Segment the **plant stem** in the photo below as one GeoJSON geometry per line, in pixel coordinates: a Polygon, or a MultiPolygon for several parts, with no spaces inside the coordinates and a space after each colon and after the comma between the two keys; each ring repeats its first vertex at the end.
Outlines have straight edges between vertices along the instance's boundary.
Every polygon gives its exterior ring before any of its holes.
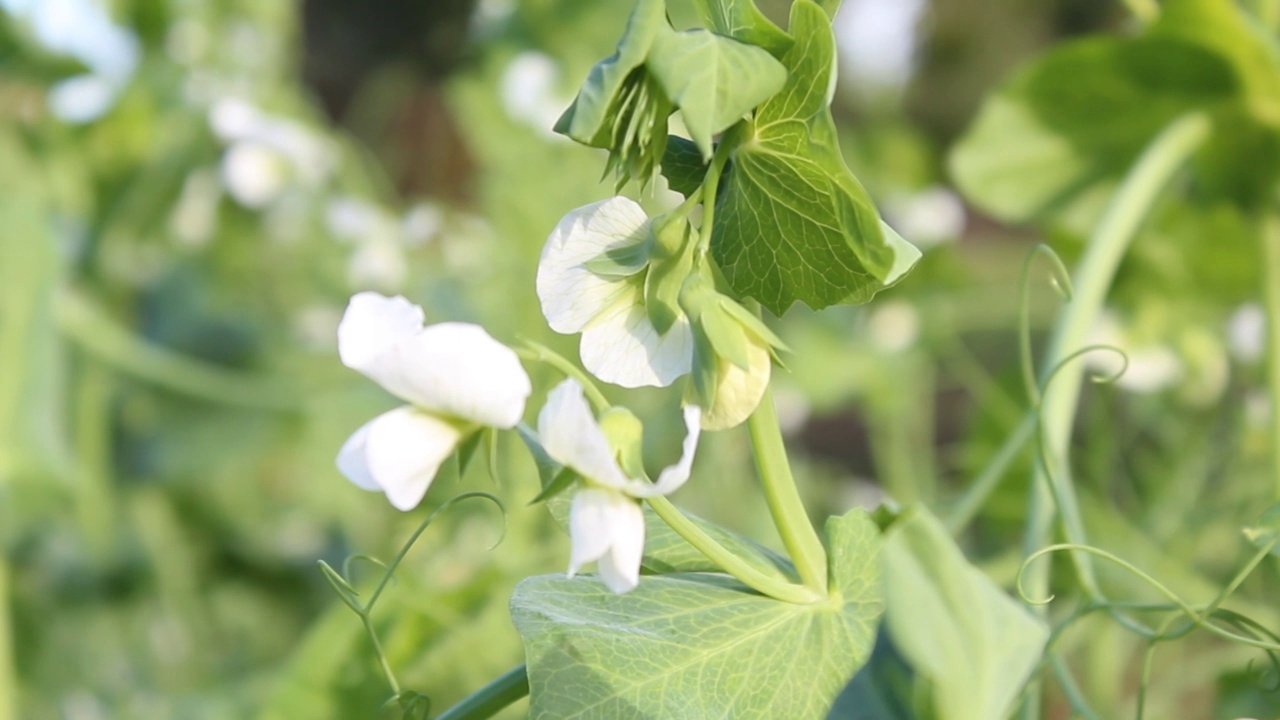
{"type": "Polygon", "coordinates": [[[708,253],[714,225],[716,199],[719,181],[730,154],[737,145],[741,133],[732,131],[725,134],[717,147],[699,192],[703,209],[696,252],[699,259],[703,258],[708,253]]]}
{"type": "Polygon", "coordinates": [[[1033,412],[1027,412],[1017,427],[1005,440],[994,456],[957,502],[946,519],[946,526],[953,536],[959,535],[969,524],[1003,477],[1009,466],[1032,436],[1036,425],[1037,415],[1033,412]]]}
{"type": "MultiPolygon", "coordinates": [[[[1057,322],[1040,378],[1047,378],[1060,363],[1084,346],[1100,312],[1116,271],[1130,243],[1163,188],[1198,147],[1210,136],[1211,122],[1202,113],[1192,113],[1175,120],[1152,141],[1125,178],[1092,235],[1074,279],[1074,297],[1057,322]]],[[[1052,500],[1056,500],[1067,542],[1083,546],[1087,542],[1074,490],[1069,481],[1068,448],[1084,372],[1078,364],[1059,371],[1053,383],[1043,389],[1041,418],[1046,455],[1054,466],[1050,472],[1041,464],[1034,473],[1023,545],[1024,556],[1029,556],[1048,542],[1053,518],[1052,500]]],[[[1046,562],[1027,569],[1025,586],[1030,597],[1048,597],[1049,567],[1046,562]]],[[[1091,597],[1099,594],[1089,558],[1072,552],[1080,583],[1091,597]]],[[[1022,715],[1027,719],[1039,716],[1038,692],[1034,689],[1022,715]]],[[[1045,607],[1032,608],[1043,616],[1045,607]]]]}
{"type": "Polygon", "coordinates": [[[686,517],[664,496],[646,498],[656,514],[691,545],[726,572],[758,592],[781,601],[802,604],[812,603],[824,597],[809,587],[782,581],[764,574],[721,545],[713,538],[686,517]]]}
{"type": "Polygon", "coordinates": [[[249,376],[196,360],[139,339],[78,293],[68,290],[58,295],[56,307],[57,323],[63,333],[90,355],[110,366],[144,381],[182,394],[220,404],[227,404],[271,411],[286,412],[298,408],[298,399],[288,388],[284,379],[249,376]]]}
{"type": "Polygon", "coordinates": [[[788,462],[782,435],[770,389],[766,388],[758,406],[747,421],[753,448],[753,454],[769,509],[780,536],[804,584],[823,595],[827,594],[827,560],[825,548],[804,508],[788,462]]]}
{"type": "Polygon", "coordinates": [[[435,720],[483,720],[491,717],[504,708],[529,694],[529,686],[526,665],[522,664],[500,676],[462,700],[438,716],[435,720]]]}
{"type": "Polygon", "coordinates": [[[1280,217],[1271,212],[1265,220],[1262,240],[1264,263],[1263,277],[1266,324],[1266,374],[1269,392],[1270,418],[1270,442],[1272,458],[1273,489],[1276,499],[1280,499],[1280,217]]]}
{"type": "Polygon", "coordinates": [[[10,612],[10,568],[7,556],[0,552],[0,720],[16,720],[18,716],[18,687],[10,612]]]}

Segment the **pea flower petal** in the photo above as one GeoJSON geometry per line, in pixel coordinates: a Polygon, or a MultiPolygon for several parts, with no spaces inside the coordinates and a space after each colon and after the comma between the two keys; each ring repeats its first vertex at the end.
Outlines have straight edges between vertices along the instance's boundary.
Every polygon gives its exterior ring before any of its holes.
{"type": "Polygon", "coordinates": [[[632,200],[619,196],[578,208],[567,214],[551,233],[540,257],[536,286],[544,315],[552,329],[564,334],[583,333],[580,352],[585,367],[601,380],[626,387],[665,386],[689,371],[692,361],[692,338],[686,319],[680,318],[666,334],[659,334],[645,311],[641,265],[637,265],[634,274],[604,275],[591,270],[590,263],[633,249],[648,241],[649,221],[642,208],[632,200]]]}
{"type": "Polygon", "coordinates": [[[638,586],[645,534],[643,514],[638,503],[625,495],[607,490],[587,488],[578,492],[572,501],[570,513],[570,531],[572,540],[571,557],[568,574],[571,578],[586,563],[596,561],[600,577],[614,593],[622,594],[638,586]]]}
{"type": "Polygon", "coordinates": [[[515,353],[488,335],[480,326],[463,323],[444,323],[423,327],[423,310],[402,297],[390,297],[368,292],[354,295],[338,328],[339,354],[344,364],[371,378],[410,404],[384,413],[355,431],[336,457],[338,469],[360,488],[383,491],[394,508],[410,510],[420,502],[441,465],[467,436],[483,426],[509,428],[518,424],[532,386],[515,353]]]}

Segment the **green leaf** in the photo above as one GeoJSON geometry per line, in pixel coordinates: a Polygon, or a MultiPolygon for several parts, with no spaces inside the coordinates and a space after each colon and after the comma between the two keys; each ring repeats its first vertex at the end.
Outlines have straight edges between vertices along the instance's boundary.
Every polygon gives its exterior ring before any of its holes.
{"type": "Polygon", "coordinates": [[[1220,0],[1167,0],[1151,30],[1151,35],[1174,39],[1198,46],[1219,56],[1231,66],[1243,90],[1249,108],[1256,118],[1273,127],[1280,126],[1280,54],[1273,36],[1237,3],[1220,0]]]}
{"type": "Polygon", "coordinates": [[[894,645],[883,623],[879,630],[871,657],[839,695],[827,720],[925,720],[932,717],[931,713],[921,712],[917,706],[922,699],[914,687],[918,678],[894,645]]]}
{"type": "Polygon", "coordinates": [[[704,30],[696,29],[684,32],[663,31],[655,40],[646,66],[672,102],[677,106],[693,140],[707,161],[712,155],[712,136],[729,128],[755,107],[780,90],[788,76],[782,64],[762,48],[704,30]]]}
{"type": "Polygon", "coordinates": [[[878,532],[863,512],[855,512],[827,524],[832,551],[833,601],[809,605],[784,603],[741,590],[722,575],[688,574],[645,577],[633,592],[615,596],[596,579],[544,576],[527,579],[516,588],[511,604],[514,621],[525,642],[531,693],[530,718],[609,718],[731,717],[800,720],[824,717],[838,692],[869,655],[878,618],[882,611],[877,564],[878,532]]]}
{"type": "Polygon", "coordinates": [[[586,145],[610,150],[610,158],[606,173],[617,170],[621,183],[631,176],[647,180],[664,151],[667,136],[666,119],[672,109],[669,101],[645,71],[643,65],[655,40],[664,30],[671,31],[666,18],[664,0],[639,0],[615,53],[593,67],[574,101],[556,123],[554,130],[586,145]]]}
{"type": "Polygon", "coordinates": [[[834,41],[825,12],[810,0],[798,0],[792,5],[791,32],[796,42],[782,59],[789,76],[782,90],[759,107],[749,128],[738,126],[734,141],[741,143],[732,154],[717,204],[711,249],[731,288],[739,295],[754,298],[778,315],[799,299],[815,309],[839,303],[867,301],[894,278],[895,268],[912,263],[917,254],[886,239],[878,213],[867,194],[842,161],[829,108],[834,82],[834,41]]]}
{"type": "Polygon", "coordinates": [[[976,568],[969,564],[942,524],[922,507],[909,509],[884,535],[883,558],[887,624],[894,644],[917,673],[931,682],[937,720],[996,720],[1010,716],[1022,688],[1040,662],[1049,632],[1046,625],[1007,595],[976,568]]]}
{"type": "Polygon", "coordinates": [[[661,161],[661,173],[666,178],[669,189],[688,197],[701,188],[708,167],[696,145],[692,141],[676,136],[669,136],[666,148],[661,161]]]}
{"type": "Polygon", "coordinates": [[[776,57],[782,57],[793,43],[792,38],[761,13],[752,0],[695,0],[694,7],[702,23],[715,32],[764,48],[776,57]]]}

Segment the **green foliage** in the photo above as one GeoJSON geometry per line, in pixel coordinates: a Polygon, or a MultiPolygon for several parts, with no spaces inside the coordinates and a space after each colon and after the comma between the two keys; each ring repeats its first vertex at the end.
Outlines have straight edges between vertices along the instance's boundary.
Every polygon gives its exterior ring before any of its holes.
{"type": "Polygon", "coordinates": [[[776,57],[781,58],[792,44],[792,38],[761,13],[753,0],[695,0],[694,6],[702,23],[715,32],[764,48],[776,57]]]}
{"type": "Polygon", "coordinates": [[[760,48],[706,30],[696,29],[683,32],[661,32],[655,40],[647,66],[669,98],[679,109],[685,125],[704,159],[710,159],[712,152],[712,137],[736,123],[748,112],[780,90],[788,74],[780,62],[760,48]]]}
{"type": "Polygon", "coordinates": [[[1137,37],[1089,37],[1055,48],[1018,73],[985,103],[972,127],[951,154],[951,170],[958,184],[980,207],[1005,220],[1023,222],[1060,212],[1093,184],[1123,173],[1155,134],[1181,114],[1197,110],[1211,113],[1215,121],[1214,138],[1196,160],[1203,193],[1251,207],[1259,203],[1276,175],[1274,159],[1280,157],[1276,107],[1280,94],[1280,64],[1273,41],[1261,34],[1237,4],[1207,0],[1176,0],[1166,4],[1158,20],[1137,37]]]}
{"type": "Polygon", "coordinates": [[[969,564],[942,524],[923,508],[913,508],[896,521],[885,534],[882,552],[885,576],[886,622],[894,643],[914,671],[931,683],[934,715],[939,720],[984,720],[1008,717],[1024,685],[1039,664],[1050,632],[1046,624],[998,588],[983,572],[969,564]]]}
{"type": "Polygon", "coordinates": [[[758,109],[749,127],[736,129],[736,144],[717,204],[711,249],[731,288],[740,296],[751,297],[779,316],[798,299],[816,310],[837,303],[862,303],[896,280],[895,269],[912,263],[919,252],[886,236],[870,197],[844,165],[836,141],[829,106],[834,85],[834,41],[826,15],[812,0],[799,0],[793,4],[790,31],[796,42],[783,58],[789,76],[785,87],[758,109]]]}
{"type": "Polygon", "coordinates": [[[877,577],[878,531],[862,511],[856,511],[828,523],[834,594],[831,601],[806,606],[784,603],[745,592],[720,576],[680,574],[648,578],[633,592],[617,597],[595,579],[543,576],[522,581],[512,599],[513,618],[526,644],[532,702],[531,718],[654,718],[687,716],[694,707],[699,716],[755,718],[823,718],[839,690],[870,653],[876,623],[883,609],[877,577]]]}

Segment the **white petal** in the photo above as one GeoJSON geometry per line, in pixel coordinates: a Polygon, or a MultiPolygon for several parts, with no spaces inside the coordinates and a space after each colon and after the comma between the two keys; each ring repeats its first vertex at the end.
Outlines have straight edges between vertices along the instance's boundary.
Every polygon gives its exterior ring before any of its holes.
{"type": "Polygon", "coordinates": [[[610,514],[612,538],[611,548],[598,562],[598,572],[605,585],[616,594],[623,594],[635,588],[638,584],[644,546],[645,532],[643,513],[639,503],[624,499],[611,506],[610,514]]]}
{"type": "Polygon", "coordinates": [[[479,325],[449,322],[429,326],[413,336],[398,343],[366,373],[389,391],[425,410],[485,425],[502,428],[513,428],[523,415],[525,402],[532,389],[528,376],[514,351],[494,339],[479,325]]]}
{"type": "Polygon", "coordinates": [[[587,488],[576,493],[571,504],[569,521],[571,540],[571,557],[567,575],[571,577],[579,571],[584,564],[598,560],[608,552],[612,541],[610,508],[617,494],[607,490],[587,488]]]}
{"type": "Polygon", "coordinates": [[[441,419],[406,406],[388,412],[376,418],[368,425],[365,443],[365,458],[369,475],[379,488],[383,490],[393,506],[403,511],[411,510],[421,501],[441,464],[455,449],[464,435],[456,426],[441,419]]]}
{"type": "Polygon", "coordinates": [[[575,471],[591,483],[622,490],[630,482],[616,461],[614,452],[603,430],[595,419],[579,384],[571,379],[567,379],[554,388],[548,395],[546,402],[539,414],[538,431],[543,447],[552,458],[575,471]]]}
{"type": "Polygon", "coordinates": [[[630,388],[645,386],[665,387],[692,368],[693,341],[687,318],[681,315],[665,335],[660,335],[649,319],[642,303],[636,303],[601,316],[582,333],[580,353],[583,364],[594,375],[604,381],[630,388]]]}
{"type": "Polygon", "coordinates": [[[352,297],[338,327],[339,354],[343,364],[376,379],[369,370],[377,366],[378,361],[398,343],[417,334],[422,330],[424,315],[422,308],[411,303],[402,296],[387,297],[375,292],[361,292],[352,297]]]}
{"type": "Polygon", "coordinates": [[[653,487],[653,493],[666,495],[673,492],[684,484],[690,476],[694,458],[700,435],[702,411],[698,406],[690,405],[684,408],[683,412],[687,433],[682,445],[682,455],[678,462],[662,471],[653,487]]]}
{"type": "Polygon", "coordinates": [[[772,361],[767,348],[761,343],[753,342],[748,345],[748,370],[744,370],[726,359],[719,359],[719,380],[712,406],[706,409],[702,419],[702,428],[709,430],[722,430],[737,426],[746,420],[758,405],[769,383],[772,361]]]}
{"type": "Polygon", "coordinates": [[[356,430],[343,445],[336,459],[336,464],[340,472],[352,482],[363,489],[370,490],[380,490],[380,487],[371,474],[368,468],[366,454],[368,431],[374,421],[369,421],[356,430]]]}
{"type": "Polygon", "coordinates": [[[643,514],[638,503],[625,495],[610,490],[589,488],[581,491],[574,497],[570,511],[571,557],[568,575],[573,576],[586,563],[598,560],[601,578],[611,590],[617,593],[627,592],[638,584],[639,572],[644,542],[644,525],[643,514]]]}
{"type": "Polygon", "coordinates": [[[644,242],[647,236],[647,216],[638,204],[626,197],[615,197],[573,210],[564,217],[549,236],[540,258],[536,281],[537,293],[541,302],[543,313],[552,329],[565,334],[579,332],[599,314],[616,303],[621,296],[637,292],[634,285],[622,279],[600,277],[586,268],[586,263],[612,250],[644,242]]]}

